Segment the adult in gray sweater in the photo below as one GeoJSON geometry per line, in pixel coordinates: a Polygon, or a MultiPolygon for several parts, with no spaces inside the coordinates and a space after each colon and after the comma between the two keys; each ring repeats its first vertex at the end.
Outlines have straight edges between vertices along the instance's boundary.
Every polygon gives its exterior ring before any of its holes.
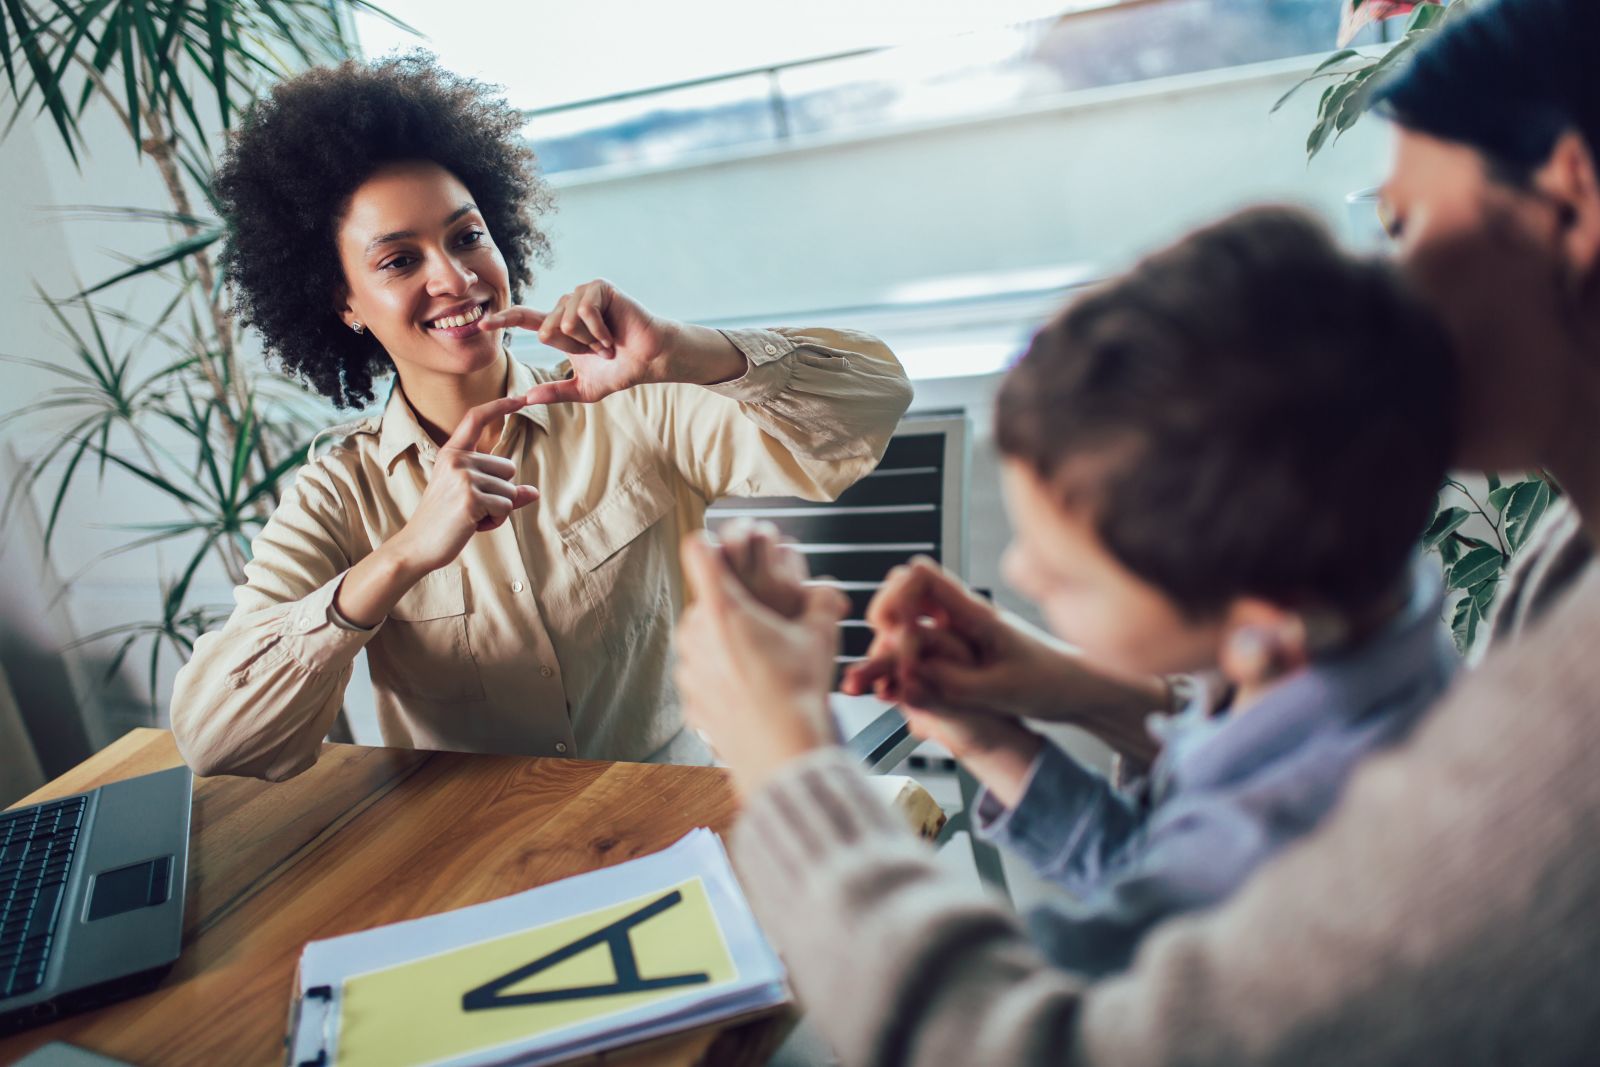
{"type": "MultiPolygon", "coordinates": [[[[782,950],[812,1018],[847,1063],[967,1067],[1060,1064],[1592,1064],[1600,1020],[1600,880],[1600,718],[1592,706],[1600,689],[1600,574],[1586,560],[1600,526],[1600,252],[1600,93],[1590,68],[1600,17],[1592,0],[1497,0],[1451,21],[1379,97],[1399,125],[1399,147],[1384,198],[1403,262],[1455,334],[1463,364],[1461,465],[1483,470],[1542,467],[1560,482],[1575,510],[1552,519],[1503,594],[1493,648],[1482,666],[1436,708],[1404,747],[1366,763],[1323,828],[1264,868],[1226,906],[1155,930],[1125,975],[1095,984],[1046,964],[1008,912],[960,890],[878,802],[829,735],[824,711],[832,605],[819,593],[793,623],[742,594],[718,557],[689,545],[702,594],[683,627],[687,712],[728,761],[748,805],[733,850],[755,907],[782,950]]],[[[1022,692],[999,645],[988,646],[995,694],[1022,692]]]]}

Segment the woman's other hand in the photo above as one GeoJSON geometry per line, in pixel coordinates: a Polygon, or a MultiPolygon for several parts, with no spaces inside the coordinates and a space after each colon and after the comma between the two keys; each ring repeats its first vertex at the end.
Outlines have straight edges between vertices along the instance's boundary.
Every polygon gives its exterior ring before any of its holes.
{"type": "Polygon", "coordinates": [[[786,763],[814,749],[837,743],[828,699],[838,642],[838,627],[849,602],[838,590],[824,586],[805,586],[799,617],[788,619],[754,599],[720,552],[698,533],[683,542],[683,563],[695,598],[684,614],[677,632],[675,678],[688,723],[705,737],[733,773],[736,786],[745,797],[757,791],[786,763]]]}
{"type": "Polygon", "coordinates": [[[541,343],[568,354],[573,372],[570,378],[541,384],[526,394],[530,403],[592,403],[639,384],[675,382],[710,385],[738,378],[746,371],[746,358],[718,331],[655,316],[606,280],[598,279],[580,286],[558,299],[548,312],[516,305],[480,319],[482,330],[516,327],[537,332],[541,343]]]}
{"type": "Polygon", "coordinates": [[[475,533],[499,527],[513,511],[533,503],[540,496],[536,487],[516,483],[517,466],[511,461],[479,450],[493,445],[487,438],[496,432],[505,417],[527,405],[527,398],[519,396],[499,399],[470,409],[438,452],[425,493],[414,514],[391,542],[416,572],[423,573],[441,568],[454,561],[475,533]]]}

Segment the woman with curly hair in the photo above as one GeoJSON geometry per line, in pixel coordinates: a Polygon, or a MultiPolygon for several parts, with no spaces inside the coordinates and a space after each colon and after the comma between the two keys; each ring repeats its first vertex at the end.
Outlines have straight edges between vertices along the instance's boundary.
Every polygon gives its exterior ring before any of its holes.
{"type": "Polygon", "coordinates": [[[196,771],[286,779],[312,765],[336,716],[359,649],[367,649],[384,744],[416,748],[634,760],[704,761],[705,748],[685,730],[667,671],[671,629],[684,598],[678,546],[717,497],[781,494],[830,499],[874,467],[911,395],[904,372],[884,345],[863,334],[821,329],[719,331],[657,317],[603,280],[580,286],[543,312],[517,305],[548,242],[535,223],[552,201],[520,136],[521,116],[487,87],[444,71],[422,53],[313,70],[280,85],[245,118],[215,181],[229,234],[224,263],[238,312],[284,369],[343,408],[372,403],[377,380],[393,371],[397,380],[381,413],[338,428],[332,449],[309,460],[258,537],[229,622],[201,638],[176,683],[171,718],[180,749],[196,771]],[[506,348],[510,328],[527,328],[571,358],[552,372],[515,362],[506,348]]]}

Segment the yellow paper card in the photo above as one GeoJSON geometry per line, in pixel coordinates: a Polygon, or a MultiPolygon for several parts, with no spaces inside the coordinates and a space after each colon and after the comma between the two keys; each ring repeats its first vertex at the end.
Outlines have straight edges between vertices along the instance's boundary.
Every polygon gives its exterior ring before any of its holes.
{"type": "Polygon", "coordinates": [[[737,972],[701,879],[695,878],[624,903],[348,979],[343,986],[337,1061],[343,1067],[417,1067],[542,1035],[690,993],[706,993],[737,978],[737,972]]]}

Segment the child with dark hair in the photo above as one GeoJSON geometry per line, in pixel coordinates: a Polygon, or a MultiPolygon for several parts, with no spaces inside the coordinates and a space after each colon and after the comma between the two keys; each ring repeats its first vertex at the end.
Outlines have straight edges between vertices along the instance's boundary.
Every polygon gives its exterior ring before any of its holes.
{"type": "MultiPolygon", "coordinates": [[[[1035,924],[1048,952],[1063,966],[1091,975],[1123,969],[1146,929],[1174,914],[1214,904],[1232,893],[1252,870],[1330,811],[1355,764],[1373,750],[1402,738],[1451,679],[1457,658],[1440,621],[1441,581],[1415,557],[1452,449],[1452,365],[1442,331],[1410,299],[1387,266],[1344,256],[1318,224],[1287,210],[1251,210],[1192,235],[1072,306],[1040,333],[1002,386],[995,415],[1003,476],[1016,534],[1003,565],[1008,582],[1038,604],[1055,633],[1113,676],[1185,675],[1218,683],[1196,685],[1185,706],[1158,727],[1163,746],[1147,778],[1134,789],[1120,790],[1013,717],[915,706],[914,695],[895,692],[894,675],[878,675],[880,693],[913,698],[907,714],[916,733],[943,742],[984,783],[973,821],[980,835],[1000,842],[1078,898],[1066,917],[1035,924]]],[[[925,650],[955,670],[983,649],[955,649],[948,631],[928,630],[925,650]]],[[[907,649],[876,648],[860,673],[907,649]]]]}

